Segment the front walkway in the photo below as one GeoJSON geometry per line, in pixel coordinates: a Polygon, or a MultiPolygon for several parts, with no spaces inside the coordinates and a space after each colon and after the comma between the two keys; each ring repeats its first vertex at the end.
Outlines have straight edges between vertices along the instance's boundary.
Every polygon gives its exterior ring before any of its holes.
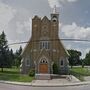
{"type": "Polygon", "coordinates": [[[80,80],[79,80],[75,77],[71,75],[69,76],[68,74],[66,78],[59,78],[48,80],[33,80],[32,84],[36,86],[44,86],[57,85],[65,85],[69,84],[80,83],[80,80]]]}
{"type": "Polygon", "coordinates": [[[90,76],[85,76],[84,79],[86,81],[90,81],[90,76]]]}

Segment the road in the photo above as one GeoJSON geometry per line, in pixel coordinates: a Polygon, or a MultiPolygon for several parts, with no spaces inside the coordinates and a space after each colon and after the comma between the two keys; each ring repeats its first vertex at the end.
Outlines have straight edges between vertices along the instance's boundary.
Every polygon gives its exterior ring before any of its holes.
{"type": "Polygon", "coordinates": [[[63,87],[36,87],[26,86],[12,85],[8,84],[4,84],[0,83],[0,90],[90,90],[90,85],[77,86],[73,86],[63,87]]]}

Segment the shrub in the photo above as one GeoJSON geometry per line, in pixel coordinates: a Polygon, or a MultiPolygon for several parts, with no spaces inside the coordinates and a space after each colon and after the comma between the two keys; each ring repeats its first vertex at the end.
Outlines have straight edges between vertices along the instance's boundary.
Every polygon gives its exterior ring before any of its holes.
{"type": "Polygon", "coordinates": [[[35,77],[35,69],[30,69],[29,74],[29,76],[33,77],[34,75],[35,77]]]}
{"type": "Polygon", "coordinates": [[[53,74],[58,74],[58,67],[56,63],[54,63],[53,66],[53,74]]]}

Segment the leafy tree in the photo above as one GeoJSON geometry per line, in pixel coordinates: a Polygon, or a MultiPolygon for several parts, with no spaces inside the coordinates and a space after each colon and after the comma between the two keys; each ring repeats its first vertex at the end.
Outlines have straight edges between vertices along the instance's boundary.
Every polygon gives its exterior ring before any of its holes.
{"type": "Polygon", "coordinates": [[[15,56],[15,66],[17,66],[17,68],[20,66],[21,62],[21,57],[22,47],[20,46],[19,50],[16,50],[16,52],[14,56],[15,56]]]}
{"type": "Polygon", "coordinates": [[[84,59],[81,59],[82,64],[82,68],[84,68],[85,64],[85,63],[84,59]]]}
{"type": "Polygon", "coordinates": [[[68,50],[69,54],[70,54],[69,59],[69,63],[71,66],[72,67],[74,65],[80,65],[81,64],[80,55],[81,57],[81,52],[76,50],[68,50]]]}
{"type": "Polygon", "coordinates": [[[6,36],[4,32],[5,31],[3,31],[0,36],[0,67],[2,72],[3,72],[3,68],[9,67],[8,56],[8,51],[9,53],[8,49],[9,50],[7,43],[6,36]]]}
{"type": "Polygon", "coordinates": [[[84,61],[85,65],[90,65],[90,50],[86,55],[84,61]]]}

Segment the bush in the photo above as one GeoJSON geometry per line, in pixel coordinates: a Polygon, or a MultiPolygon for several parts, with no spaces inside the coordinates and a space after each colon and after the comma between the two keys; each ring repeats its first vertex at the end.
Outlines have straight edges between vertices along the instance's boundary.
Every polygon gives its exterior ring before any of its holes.
{"type": "Polygon", "coordinates": [[[53,74],[58,74],[58,67],[56,63],[54,63],[53,66],[53,74]]]}
{"type": "Polygon", "coordinates": [[[35,70],[34,69],[30,69],[29,74],[29,76],[33,77],[34,75],[35,77],[35,70]]]}

